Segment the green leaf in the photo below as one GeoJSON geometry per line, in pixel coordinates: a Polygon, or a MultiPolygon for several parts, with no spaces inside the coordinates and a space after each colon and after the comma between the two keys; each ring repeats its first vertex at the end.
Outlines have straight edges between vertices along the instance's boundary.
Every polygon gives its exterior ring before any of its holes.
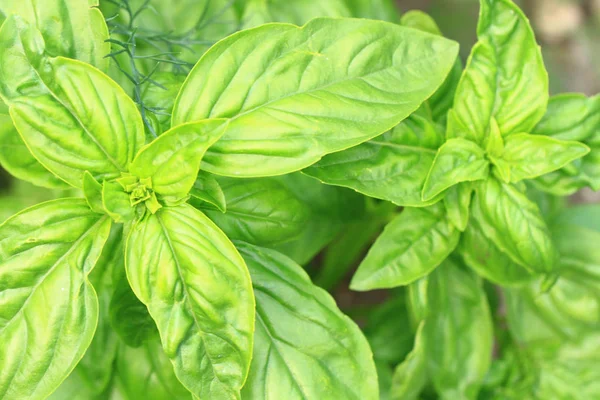
{"type": "Polygon", "coordinates": [[[126,223],[134,220],[137,214],[136,209],[131,204],[130,196],[124,191],[121,185],[115,182],[107,182],[105,181],[102,186],[102,201],[105,212],[117,223],[126,223]]]}
{"type": "Polygon", "coordinates": [[[0,165],[13,176],[19,179],[25,180],[39,186],[50,188],[65,188],[69,187],[65,182],[61,180],[49,171],[38,162],[27,148],[13,124],[11,119],[8,113],[8,109],[0,99],[0,165]]]}
{"type": "Polygon", "coordinates": [[[84,172],[88,170],[97,181],[117,177],[128,170],[129,164],[143,143],[144,133],[141,118],[134,103],[117,84],[101,72],[88,64],[60,57],[48,60],[42,59],[39,32],[25,26],[14,18],[10,18],[0,29],[0,69],[3,78],[0,93],[9,106],[10,114],[16,127],[32,154],[49,170],[73,186],[81,187],[84,172]]]}
{"type": "Polygon", "coordinates": [[[304,24],[316,17],[351,17],[350,11],[346,5],[344,0],[330,0],[325,2],[317,0],[307,0],[296,2],[290,2],[283,0],[245,0],[245,8],[242,20],[244,29],[253,27],[270,22],[279,22],[292,23],[298,25],[304,24]]]}
{"type": "Polygon", "coordinates": [[[273,178],[251,179],[219,178],[219,182],[227,200],[227,209],[226,214],[204,203],[196,204],[199,209],[203,212],[233,240],[242,240],[257,245],[271,245],[292,240],[302,232],[310,215],[310,209],[291,191],[273,178]]]}
{"type": "Polygon", "coordinates": [[[225,214],[227,205],[225,195],[216,178],[211,174],[200,170],[199,173],[190,192],[190,196],[207,203],[215,207],[225,214]]]}
{"type": "Polygon", "coordinates": [[[252,278],[256,301],[256,320],[255,345],[250,374],[243,390],[243,398],[248,399],[378,399],[378,385],[375,367],[367,341],[354,323],[339,311],[333,299],[323,290],[313,285],[304,270],[288,258],[272,250],[259,248],[243,243],[235,243],[247,262],[252,278]]]}
{"type": "MultiPolygon", "coordinates": [[[[93,7],[97,2],[91,1],[89,7],[86,2],[75,0],[35,0],[24,2],[5,0],[0,2],[0,15],[4,14],[7,18],[12,14],[17,14],[29,23],[34,24],[40,30],[46,44],[46,50],[50,56],[61,56],[78,59],[104,69],[107,65],[105,56],[110,50],[110,45],[104,41],[108,38],[108,31],[103,17],[99,10],[93,7]]],[[[0,164],[14,176],[28,181],[36,185],[51,188],[64,188],[68,186],[44,167],[33,157],[11,122],[8,116],[8,110],[2,111],[3,105],[0,99],[0,114],[6,114],[0,116],[0,164]]]]}
{"type": "Polygon", "coordinates": [[[497,158],[492,159],[493,164],[500,166],[500,171],[507,171],[508,176],[502,176],[506,182],[518,182],[524,179],[531,179],[559,169],[565,166],[573,161],[586,155],[591,150],[584,144],[579,142],[560,140],[539,135],[532,135],[523,133],[512,135],[506,138],[504,142],[504,152],[497,158]]]}
{"type": "Polygon", "coordinates": [[[147,400],[167,400],[192,399],[191,395],[178,380],[173,370],[173,366],[161,347],[159,340],[156,338],[137,348],[121,345],[115,365],[117,374],[115,383],[120,393],[122,398],[129,400],[135,400],[141,397],[147,400]]]}
{"type": "Polygon", "coordinates": [[[426,318],[429,310],[427,293],[428,289],[428,283],[429,281],[427,275],[409,285],[407,294],[408,308],[414,327],[418,329],[418,324],[426,318]]]}
{"type": "Polygon", "coordinates": [[[98,0],[35,0],[23,1],[1,0],[0,5],[0,14],[4,14],[7,18],[14,14],[18,15],[28,23],[33,25],[40,30],[44,40],[47,54],[52,57],[61,56],[81,60],[105,71],[108,66],[108,61],[104,56],[110,52],[110,44],[105,41],[109,38],[109,34],[104,17],[98,8],[98,0]]]}
{"type": "Polygon", "coordinates": [[[89,207],[95,212],[102,214],[106,213],[102,199],[103,186],[95,180],[91,174],[86,171],[83,176],[83,181],[82,188],[84,196],[89,207]]]}
{"type": "Polygon", "coordinates": [[[197,64],[182,87],[173,111],[173,124],[212,118],[230,118],[231,122],[223,138],[207,152],[203,168],[210,172],[230,176],[268,176],[284,174],[309,166],[326,154],[348,148],[377,136],[396,125],[410,114],[441,85],[456,57],[457,47],[454,42],[384,22],[364,20],[319,18],[301,28],[287,24],[270,24],[235,34],[213,46],[197,64]],[[207,80],[207,75],[219,78],[207,80]]]}
{"type": "Polygon", "coordinates": [[[600,152],[600,135],[598,128],[600,121],[600,96],[588,98],[584,95],[574,94],[562,94],[550,98],[547,111],[543,119],[537,124],[532,133],[551,137],[562,140],[574,140],[582,142],[592,149],[590,153],[581,159],[565,168],[536,179],[535,183],[545,191],[558,195],[570,195],[585,186],[589,186],[594,190],[600,190],[600,161],[597,156],[600,152]]]}
{"type": "Polygon", "coordinates": [[[462,182],[446,191],[443,200],[444,205],[446,209],[448,219],[456,228],[462,232],[464,232],[469,221],[470,208],[473,192],[473,185],[469,182],[462,182]]]}
{"type": "MultiPolygon", "coordinates": [[[[427,102],[431,110],[432,116],[436,122],[445,123],[447,114],[453,104],[455,93],[463,71],[461,58],[459,56],[455,61],[452,69],[441,87],[429,98],[427,102]]],[[[442,36],[440,29],[432,17],[420,10],[411,10],[403,15],[400,21],[401,25],[420,30],[436,35],[442,36]]]]}
{"type": "Polygon", "coordinates": [[[125,270],[124,249],[124,244],[121,242],[116,244],[111,250],[113,257],[114,273],[113,271],[114,289],[108,305],[109,311],[110,324],[116,333],[127,346],[134,347],[138,347],[153,337],[157,331],[156,325],[150,315],[147,308],[134,294],[127,279],[125,270]]]}
{"type": "Polygon", "coordinates": [[[487,299],[481,283],[475,275],[448,260],[429,277],[428,292],[429,311],[423,330],[423,337],[426,354],[427,371],[441,399],[476,399],[482,382],[490,366],[493,347],[493,327],[487,299]]]}
{"type": "Polygon", "coordinates": [[[0,394],[1,398],[24,399],[45,398],[53,392],[75,367],[92,341],[98,318],[98,300],[88,277],[98,258],[109,234],[110,220],[91,211],[84,199],[61,199],[40,204],[15,215],[0,226],[0,357],[2,364],[0,371],[0,394]]]}
{"type": "Polygon", "coordinates": [[[504,286],[516,286],[526,284],[536,277],[523,267],[517,264],[506,254],[501,251],[484,233],[480,225],[479,219],[474,217],[470,219],[469,224],[463,234],[458,249],[466,264],[481,276],[496,284],[504,286]]]}
{"type": "Polygon", "coordinates": [[[215,143],[225,132],[227,120],[215,119],[180,125],[173,128],[142,148],[133,161],[129,169],[130,173],[142,179],[150,178],[152,183],[152,190],[160,195],[177,199],[187,196],[193,186],[197,176],[202,158],[209,147],[215,143]]]}
{"type": "Polygon", "coordinates": [[[460,233],[447,219],[443,208],[439,204],[425,208],[407,208],[391,222],[387,226],[371,248],[355,274],[350,285],[351,289],[362,291],[406,285],[428,274],[440,264],[454,249],[459,242],[460,233]]]}
{"type": "Polygon", "coordinates": [[[489,162],[486,157],[484,150],[475,143],[471,141],[463,139],[450,139],[440,147],[431,167],[423,188],[422,195],[424,201],[430,200],[441,193],[445,190],[459,183],[480,180],[487,178],[489,171],[489,162]]]}
{"type": "Polygon", "coordinates": [[[176,207],[163,207],[155,214],[149,214],[131,230],[126,249],[126,266],[128,279],[135,294],[147,307],[159,330],[163,347],[174,366],[175,374],[187,389],[200,398],[240,399],[239,392],[247,377],[252,350],[254,323],[254,302],[249,275],[243,260],[229,240],[205,215],[188,205],[181,205],[176,207]]]}
{"type": "MultiPolygon", "coordinates": [[[[393,22],[397,22],[399,18],[399,12],[395,4],[392,0],[344,0],[350,10],[353,17],[371,19],[375,19],[393,22]]],[[[314,1],[322,4],[324,3],[317,0],[314,1]]]]}
{"type": "Polygon", "coordinates": [[[392,381],[391,396],[391,400],[414,400],[418,399],[421,392],[428,381],[427,370],[427,355],[424,346],[423,332],[425,323],[421,322],[417,331],[415,338],[414,346],[412,350],[403,362],[398,365],[395,369],[392,381]]]}
{"type": "Polygon", "coordinates": [[[313,279],[317,285],[329,291],[335,289],[337,285],[344,280],[350,270],[356,266],[357,261],[361,259],[372,243],[373,239],[380,233],[383,228],[395,214],[396,208],[393,204],[387,202],[383,202],[370,209],[359,221],[352,221],[346,224],[334,241],[331,242],[323,252],[321,264],[313,279]]]}
{"type": "Polygon", "coordinates": [[[491,119],[495,118],[502,135],[507,136],[514,133],[530,132],[544,114],[548,100],[548,77],[545,70],[540,49],[535,40],[534,34],[528,20],[521,10],[511,0],[481,0],[481,7],[477,32],[479,40],[473,48],[465,70],[457,88],[454,103],[454,108],[450,111],[448,125],[448,138],[463,137],[482,144],[489,132],[491,119]]]}
{"type": "Polygon", "coordinates": [[[300,235],[295,239],[289,242],[279,244],[271,247],[291,258],[299,264],[305,265],[319,253],[328,243],[332,241],[348,221],[358,220],[363,217],[365,210],[365,198],[352,190],[326,185],[301,173],[295,173],[274,178],[282,184],[302,202],[310,208],[310,215],[300,235]]]}
{"type": "Polygon", "coordinates": [[[551,238],[549,230],[536,204],[531,201],[513,185],[502,183],[494,178],[491,178],[477,188],[472,210],[474,218],[478,220],[483,233],[503,252],[507,254],[513,261],[532,272],[548,273],[554,270],[556,266],[556,250],[551,238]]]}
{"type": "Polygon", "coordinates": [[[123,251],[114,251],[117,247],[122,246],[123,240],[122,226],[113,225],[95,267],[88,277],[98,296],[99,304],[99,316],[98,325],[91,344],[83,357],[71,375],[77,374],[94,395],[101,395],[109,387],[113,372],[113,364],[116,357],[118,346],[118,338],[114,333],[109,322],[109,307],[115,283],[114,278],[114,269],[123,266],[123,251]]]}
{"type": "Polygon", "coordinates": [[[433,122],[426,107],[422,107],[390,131],[367,142],[343,151],[327,155],[322,160],[302,172],[308,175],[314,177],[327,184],[348,187],[369,196],[390,201],[403,206],[424,206],[434,203],[437,199],[427,202],[423,201],[420,193],[439,147],[443,142],[443,130],[433,122]]]}
{"type": "Polygon", "coordinates": [[[400,24],[407,27],[423,31],[434,35],[441,36],[442,34],[438,26],[432,17],[426,13],[420,10],[411,10],[402,15],[400,20],[400,24]]]}
{"type": "Polygon", "coordinates": [[[84,356],[70,375],[48,399],[53,400],[100,400],[106,397],[106,393],[111,390],[114,369],[113,365],[115,361],[119,344],[118,338],[114,333],[109,323],[109,305],[112,294],[114,281],[113,276],[115,261],[120,259],[121,265],[123,264],[123,254],[113,250],[122,243],[122,227],[118,225],[113,225],[108,238],[103,248],[100,256],[89,278],[98,296],[99,306],[99,312],[98,325],[93,339],[84,356]]]}
{"type": "Polygon", "coordinates": [[[405,296],[396,295],[389,300],[369,310],[363,330],[372,350],[375,360],[382,361],[394,365],[399,364],[410,352],[413,344],[414,334],[410,326],[409,316],[407,310],[405,296]]]}

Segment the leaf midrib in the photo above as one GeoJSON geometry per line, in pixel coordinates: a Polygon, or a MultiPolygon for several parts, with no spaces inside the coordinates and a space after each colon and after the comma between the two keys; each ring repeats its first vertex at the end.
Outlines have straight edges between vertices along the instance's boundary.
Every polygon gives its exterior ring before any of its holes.
{"type": "Polygon", "coordinates": [[[187,285],[187,283],[183,277],[181,266],[176,253],[168,231],[161,218],[160,213],[156,213],[156,217],[161,227],[161,229],[173,256],[179,278],[182,284],[183,290],[185,294],[185,304],[193,318],[198,334],[204,345],[204,352],[209,360],[210,362],[210,367],[213,372],[214,379],[216,379],[222,386],[227,387],[221,380],[219,376],[218,376],[214,367],[214,363],[209,352],[208,352],[204,336],[204,332],[201,328],[201,325],[197,319],[192,306],[190,303],[190,297],[187,285]]]}
{"type": "Polygon", "coordinates": [[[65,258],[71,254],[74,250],[88,235],[92,231],[99,225],[101,225],[109,217],[103,216],[89,228],[76,240],[65,254],[64,254],[55,262],[35,285],[31,291],[28,297],[20,308],[13,316],[7,324],[0,330],[0,334],[16,319],[19,314],[21,314],[28,304],[30,300],[34,293],[45,280],[58,266],[65,258]]]}

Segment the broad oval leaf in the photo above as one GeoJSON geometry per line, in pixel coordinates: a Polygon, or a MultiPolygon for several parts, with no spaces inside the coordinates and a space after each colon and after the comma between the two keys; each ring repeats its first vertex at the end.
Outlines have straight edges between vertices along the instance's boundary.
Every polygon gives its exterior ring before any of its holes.
{"type": "Polygon", "coordinates": [[[227,211],[224,213],[204,203],[197,204],[198,207],[226,233],[228,237],[234,240],[242,240],[257,245],[271,245],[289,241],[296,238],[305,228],[311,213],[309,207],[304,203],[290,190],[273,178],[256,178],[250,179],[218,178],[219,182],[227,201],[227,211]]]}
{"type": "Polygon", "coordinates": [[[561,94],[550,98],[546,114],[533,130],[533,134],[547,136],[562,140],[574,140],[582,142],[593,150],[576,163],[571,164],[569,169],[565,168],[541,177],[534,181],[542,190],[558,195],[570,195],[588,184],[594,190],[600,190],[600,161],[598,154],[600,154],[600,109],[600,96],[588,97],[578,94],[561,94]],[[572,172],[572,167],[575,167],[575,173],[572,172]]]}
{"type": "Polygon", "coordinates": [[[473,204],[473,215],[478,221],[483,232],[500,250],[508,255],[513,261],[532,272],[537,273],[551,272],[555,269],[557,253],[551,237],[549,229],[541,215],[538,206],[530,200],[513,185],[502,183],[494,178],[490,178],[483,184],[478,186],[473,204]]]}
{"type": "Polygon", "coordinates": [[[17,129],[35,158],[53,173],[73,186],[81,187],[84,172],[89,171],[97,181],[118,177],[121,172],[126,172],[130,163],[144,142],[143,125],[135,104],[117,84],[99,70],[86,63],[60,57],[48,60],[41,58],[43,40],[37,31],[15,18],[9,18],[0,30],[0,72],[3,77],[0,92],[9,106],[10,115],[17,129]]]}
{"type": "Polygon", "coordinates": [[[186,197],[194,184],[203,157],[208,148],[212,145],[222,136],[227,125],[227,120],[219,119],[214,119],[180,125],[173,128],[142,148],[133,161],[129,169],[131,173],[140,178],[151,178],[152,190],[158,194],[178,198],[186,197]]]}
{"type": "Polygon", "coordinates": [[[481,180],[487,178],[489,171],[489,162],[486,157],[484,150],[475,143],[468,140],[458,138],[448,140],[440,147],[435,158],[423,187],[422,197],[424,201],[430,200],[441,193],[445,190],[459,183],[464,182],[481,180]]]}
{"type": "Polygon", "coordinates": [[[251,274],[256,298],[256,317],[255,348],[249,377],[242,393],[244,399],[352,399],[361,400],[378,399],[378,386],[376,370],[367,341],[353,321],[339,311],[333,299],[323,290],[313,285],[305,271],[290,259],[275,251],[237,242],[236,245],[245,259],[251,274]]]}
{"type": "Polygon", "coordinates": [[[461,239],[458,249],[466,264],[481,276],[496,284],[504,286],[516,286],[523,285],[533,280],[536,276],[523,267],[514,262],[509,256],[501,251],[484,233],[476,216],[469,219],[469,224],[461,237],[461,239]]]}
{"type": "MultiPolygon", "coordinates": [[[[459,56],[455,61],[452,69],[444,82],[440,87],[427,101],[429,107],[434,121],[441,123],[445,125],[447,114],[453,105],[456,89],[460,80],[463,70],[462,62],[459,56]]],[[[427,14],[419,10],[412,10],[402,15],[400,21],[401,25],[424,31],[436,35],[442,35],[442,34],[434,19],[427,14]]]]}
{"type": "Polygon", "coordinates": [[[470,271],[462,268],[448,259],[428,279],[428,312],[423,331],[423,337],[426,355],[427,371],[440,398],[449,399],[476,399],[480,388],[491,362],[493,346],[493,326],[487,299],[480,280],[470,271]]]}
{"type": "Polygon", "coordinates": [[[0,372],[0,397],[8,399],[42,399],[51,394],[70,373],[83,356],[93,338],[98,318],[98,300],[94,289],[88,280],[88,276],[99,257],[110,230],[110,219],[92,212],[84,199],[61,199],[40,204],[15,215],[0,226],[0,358],[2,365],[0,372]]]}
{"type": "Polygon", "coordinates": [[[203,202],[205,202],[215,207],[222,212],[226,212],[227,205],[225,195],[217,179],[211,174],[204,171],[199,171],[198,175],[190,192],[191,196],[203,202]]]}
{"type": "Polygon", "coordinates": [[[227,237],[201,212],[185,204],[175,207],[163,207],[154,214],[149,214],[131,229],[126,248],[126,266],[128,279],[135,294],[147,307],[159,330],[163,347],[174,365],[175,373],[186,388],[199,398],[239,399],[242,386],[247,377],[252,350],[254,323],[254,301],[249,274],[243,260],[227,237]]]}
{"type": "Polygon", "coordinates": [[[477,32],[479,40],[473,48],[462,77],[457,88],[453,108],[450,112],[448,124],[448,138],[465,137],[482,145],[489,132],[491,119],[495,118],[502,135],[507,136],[514,133],[529,132],[543,116],[548,102],[548,76],[545,69],[540,49],[535,40],[534,34],[527,18],[519,8],[510,0],[480,0],[481,7],[477,32]]]}
{"type": "Polygon", "coordinates": [[[550,137],[546,137],[538,135],[524,134],[515,134],[506,138],[504,142],[504,150],[498,159],[492,160],[496,164],[500,164],[501,168],[509,174],[507,182],[518,182],[524,179],[531,179],[559,169],[565,166],[573,161],[586,155],[590,150],[585,144],[575,141],[558,140],[550,137]]]}
{"type": "Polygon", "coordinates": [[[434,123],[426,107],[422,107],[391,130],[367,142],[343,151],[327,155],[317,163],[302,172],[327,184],[348,187],[369,196],[390,201],[398,205],[415,207],[429,205],[440,199],[434,199],[425,203],[421,197],[421,191],[438,149],[443,142],[443,130],[434,123]]]}
{"type": "Polygon", "coordinates": [[[383,232],[375,242],[362,262],[351,281],[350,289],[363,291],[384,288],[391,288],[408,284],[428,274],[440,264],[454,249],[458,244],[460,233],[447,218],[443,207],[438,204],[425,208],[407,208],[386,226],[383,232]]]}
{"type": "Polygon", "coordinates": [[[223,138],[207,152],[203,168],[210,172],[231,176],[268,176],[284,174],[303,168],[317,161],[325,154],[345,149],[375,137],[396,125],[411,113],[441,85],[457,55],[457,45],[449,40],[384,22],[364,20],[319,18],[302,27],[285,24],[269,24],[232,35],[211,48],[197,64],[182,87],[173,111],[173,123],[177,124],[209,118],[230,118],[231,122],[223,138]],[[206,80],[207,75],[219,78],[206,80]]]}
{"type": "MultiPolygon", "coordinates": [[[[4,14],[7,18],[12,14],[17,14],[31,24],[36,26],[40,30],[46,44],[46,50],[50,56],[62,56],[80,60],[91,64],[101,69],[106,69],[107,61],[104,57],[110,50],[110,46],[106,41],[109,36],[104,17],[94,5],[99,5],[94,1],[87,2],[76,0],[43,0],[21,1],[1,0],[0,5],[0,15],[4,14]]],[[[40,186],[52,188],[66,188],[66,184],[49,171],[34,158],[15,129],[7,129],[13,123],[8,120],[3,130],[3,121],[0,121],[0,163],[14,176],[40,186]]],[[[2,105],[0,99],[0,110],[2,105]]]]}
{"type": "Polygon", "coordinates": [[[63,181],[50,172],[35,159],[21,138],[13,124],[8,112],[8,109],[0,99],[0,165],[13,176],[19,179],[25,180],[38,186],[50,188],[68,188],[69,186],[63,181]]]}

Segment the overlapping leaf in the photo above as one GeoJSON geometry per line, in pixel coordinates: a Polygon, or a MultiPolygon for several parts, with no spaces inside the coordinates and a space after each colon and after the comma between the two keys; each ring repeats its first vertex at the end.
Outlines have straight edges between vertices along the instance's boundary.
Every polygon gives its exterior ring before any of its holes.
{"type": "Polygon", "coordinates": [[[21,212],[0,226],[0,358],[2,362],[0,373],[0,396],[4,398],[19,398],[42,399],[54,391],[73,369],[82,357],[92,340],[98,319],[98,298],[87,278],[98,258],[109,233],[110,220],[91,211],[83,199],[62,199],[44,203],[21,212]]]}
{"type": "Polygon", "coordinates": [[[173,124],[212,118],[230,118],[231,122],[225,135],[206,155],[204,169],[210,172],[231,176],[268,176],[288,173],[310,165],[326,154],[344,149],[368,140],[393,127],[415,110],[444,80],[456,56],[457,46],[448,40],[383,22],[360,20],[319,18],[301,28],[284,24],[270,24],[235,34],[213,46],[198,63],[182,87],[173,112],[173,124]],[[220,77],[207,81],[206,76],[220,77]]]}
{"type": "Polygon", "coordinates": [[[127,276],[136,295],[147,307],[158,327],[166,354],[173,363],[176,375],[186,388],[199,398],[239,399],[241,388],[247,377],[252,350],[254,319],[254,302],[249,275],[243,260],[229,240],[205,215],[188,205],[181,205],[176,207],[163,207],[155,214],[149,214],[132,229],[127,243],[126,254],[127,276]]]}

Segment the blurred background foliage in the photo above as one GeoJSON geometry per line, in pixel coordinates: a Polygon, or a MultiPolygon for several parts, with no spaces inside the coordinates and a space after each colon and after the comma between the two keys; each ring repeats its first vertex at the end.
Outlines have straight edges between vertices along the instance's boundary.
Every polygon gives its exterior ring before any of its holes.
{"type": "MultiPolygon", "coordinates": [[[[515,2],[522,8],[531,21],[543,53],[545,62],[550,76],[551,94],[567,92],[580,92],[590,95],[600,92],[600,0],[516,0],[515,2]]],[[[479,0],[398,0],[397,4],[402,12],[413,9],[420,9],[430,14],[437,22],[444,35],[461,43],[461,56],[464,60],[468,55],[472,46],[476,41],[476,30],[479,0]]]]}

